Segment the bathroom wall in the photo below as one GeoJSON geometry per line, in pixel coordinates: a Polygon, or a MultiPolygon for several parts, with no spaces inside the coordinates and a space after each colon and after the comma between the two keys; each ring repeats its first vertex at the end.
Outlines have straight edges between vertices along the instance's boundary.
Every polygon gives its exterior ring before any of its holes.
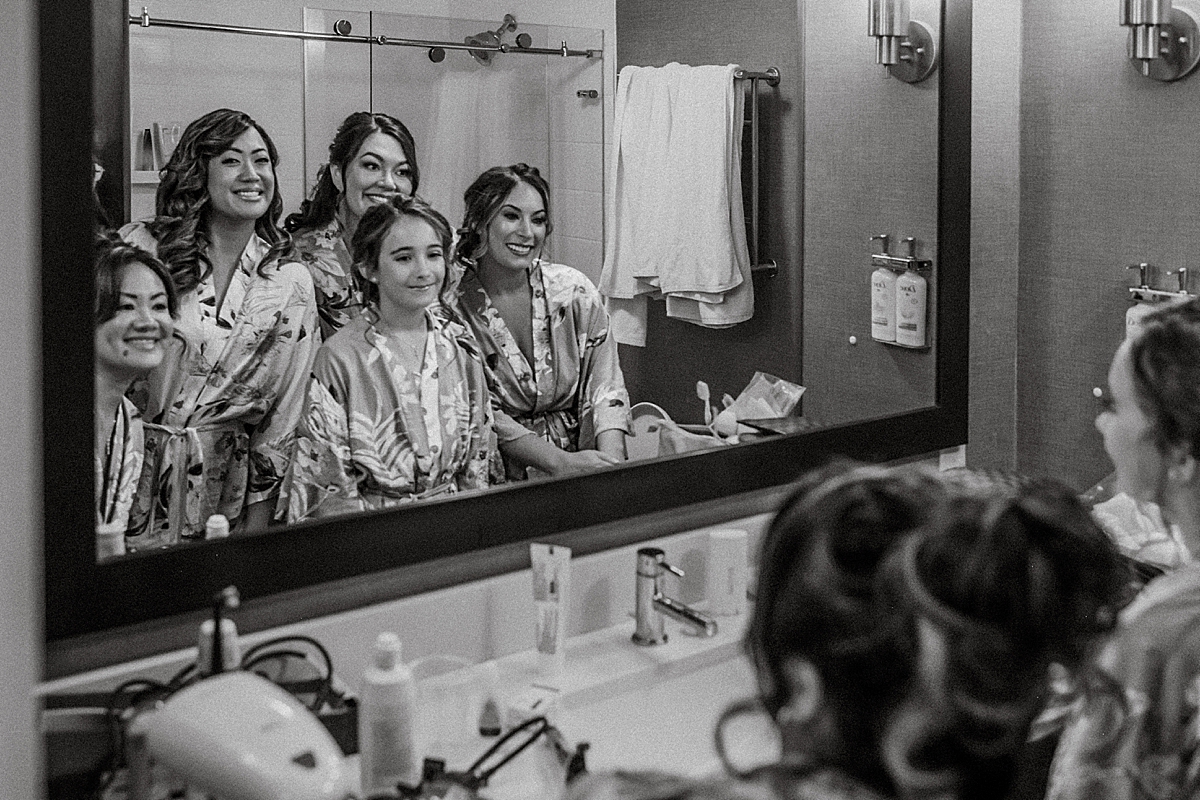
{"type": "Polygon", "coordinates": [[[39,260],[38,191],[36,3],[17,3],[6,9],[5,25],[0,26],[0,91],[0,142],[0,174],[4,175],[7,191],[0,193],[0,238],[4,243],[4,256],[0,260],[0,338],[5,344],[0,362],[0,441],[4,442],[5,457],[0,460],[0,517],[4,525],[0,544],[0,652],[0,798],[32,798],[40,795],[41,754],[35,731],[36,710],[33,690],[41,668],[41,543],[39,379],[39,260]]]}
{"type": "MultiPolygon", "coordinates": [[[[665,0],[653,4],[634,0],[616,0],[617,65],[661,66],[673,61],[691,65],[736,63],[754,71],[778,66],[783,77],[777,89],[760,83],[761,216],[759,260],[774,259],[780,268],[777,277],[755,276],[755,317],[729,329],[713,330],[666,318],[662,303],[650,302],[646,348],[621,347],[620,356],[632,401],[655,401],[681,422],[700,422],[700,405],[695,398],[695,381],[706,380],[716,398],[727,392],[736,396],[758,369],[801,383],[801,218],[800,207],[803,74],[795,3],[790,0],[752,0],[733,7],[718,0],[665,0]]],[[[748,161],[748,146],[742,157],[748,161]]]]}
{"type": "MultiPolygon", "coordinates": [[[[936,339],[929,350],[911,350],[872,341],[870,335],[870,236],[889,233],[894,246],[902,237],[917,237],[919,257],[935,260],[929,295],[929,330],[934,330],[937,281],[937,166],[938,74],[913,85],[892,78],[875,61],[875,43],[866,33],[866,3],[849,0],[799,0],[804,13],[803,53],[805,64],[804,113],[804,344],[805,414],[827,425],[931,406],[934,401],[936,339]]],[[[937,30],[941,4],[935,0],[912,0],[910,15],[937,30]]]]}
{"type": "MultiPolygon", "coordinates": [[[[436,113],[429,103],[412,103],[411,85],[420,97],[438,91],[437,85],[408,69],[403,83],[388,76],[400,66],[432,69],[482,84],[499,76],[500,70],[470,64],[467,72],[453,67],[467,57],[453,51],[441,65],[430,64],[422,50],[317,43],[150,27],[133,27],[130,39],[130,122],[136,167],[138,134],[156,121],[187,122],[215,107],[245,109],[265,127],[280,150],[279,186],[286,214],[296,209],[325,158],[332,133],[346,113],[370,107],[374,91],[375,108],[394,114],[412,127],[433,203],[455,224],[461,219],[461,193],[466,185],[436,191],[437,164],[452,168],[452,157],[440,158],[428,140],[436,113]],[[372,84],[370,50],[378,50],[375,67],[378,74],[372,84]]],[[[588,59],[542,59],[519,57],[523,84],[536,64],[531,82],[546,100],[550,117],[532,121],[539,128],[537,145],[496,150],[497,163],[524,159],[549,172],[553,189],[552,201],[558,230],[546,254],[598,277],[601,264],[604,113],[600,100],[581,100],[574,95],[576,87],[602,89],[612,70],[588,59]]],[[[398,37],[461,40],[462,36],[432,36],[429,30],[388,27],[388,14],[488,20],[471,31],[497,27],[504,13],[514,13],[519,23],[538,24],[536,46],[555,46],[565,37],[572,49],[601,46],[600,38],[612,41],[613,4],[573,0],[561,3],[518,0],[499,7],[491,3],[450,0],[415,2],[353,0],[328,4],[336,10],[306,9],[307,0],[252,4],[221,0],[205,3],[201,9],[186,0],[160,0],[151,7],[152,16],[256,27],[304,30],[306,14],[312,19],[348,17],[357,36],[371,31],[368,10],[376,11],[383,33],[398,37]],[[590,28],[598,34],[584,42],[564,28],[590,28]]],[[[474,87],[480,101],[469,117],[479,123],[478,139],[486,141],[513,136],[485,120],[516,119],[510,91],[474,87]]],[[[154,173],[134,173],[130,214],[134,220],[152,215],[157,178],[154,173]]]]}
{"type": "Polygon", "coordinates": [[[1092,423],[1097,409],[1092,387],[1103,386],[1111,356],[1123,336],[1128,286],[1136,282],[1125,265],[1146,260],[1165,269],[1192,268],[1200,232],[1197,195],[1200,185],[1200,127],[1200,73],[1170,85],[1143,78],[1125,57],[1126,31],[1117,25],[1112,0],[1079,0],[1069,3],[1025,2],[1021,35],[1020,269],[1017,325],[1018,391],[1018,465],[1023,471],[1059,475],[1082,489],[1111,471],[1092,423]]]}

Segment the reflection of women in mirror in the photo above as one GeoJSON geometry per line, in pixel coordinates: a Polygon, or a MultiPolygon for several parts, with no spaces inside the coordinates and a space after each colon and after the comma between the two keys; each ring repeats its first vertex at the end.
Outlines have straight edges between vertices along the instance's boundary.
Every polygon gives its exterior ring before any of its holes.
{"type": "Polygon", "coordinates": [[[1194,300],[1147,316],[1142,332],[1119,347],[1109,369],[1105,408],[1095,421],[1116,471],[1116,488],[1136,500],[1156,503],[1192,558],[1174,571],[1152,580],[1122,613],[1116,634],[1101,654],[1097,664],[1109,680],[1078,699],[1058,745],[1048,796],[1054,798],[1090,798],[1195,797],[1200,790],[1200,712],[1195,694],[1200,667],[1200,545],[1200,335],[1200,301],[1194,300]]]}
{"type": "Polygon", "coordinates": [[[493,398],[498,441],[509,479],[524,479],[527,466],[555,476],[612,465],[625,459],[625,437],[630,431],[628,398],[618,360],[616,340],[609,334],[609,321],[599,293],[587,277],[571,267],[540,260],[542,247],[552,228],[547,184],[535,167],[520,164],[488,169],[468,188],[457,256],[466,269],[459,291],[460,307],[479,340],[493,398]]]}
{"type": "MultiPolygon", "coordinates": [[[[97,525],[123,538],[142,469],[144,445],[142,420],[134,404],[124,395],[134,381],[160,365],[174,330],[176,299],[170,275],[158,260],[145,251],[106,235],[97,238],[95,266],[95,445],[94,452],[97,525]]],[[[117,541],[110,555],[123,552],[123,541],[117,541]]]]}
{"type": "Polygon", "coordinates": [[[310,198],[304,201],[299,212],[288,216],[284,225],[292,234],[301,261],[309,268],[315,286],[322,333],[326,339],[358,314],[363,306],[362,289],[354,273],[349,246],[360,219],[367,209],[396,195],[412,196],[420,185],[414,140],[408,129],[397,119],[383,113],[355,112],[344,120],[329,147],[329,162],[319,170],[316,186],[310,198]]]}
{"type": "Polygon", "coordinates": [[[646,775],[600,779],[588,798],[823,798],[828,800],[926,797],[989,800],[1005,797],[1014,776],[1014,758],[1043,699],[1051,661],[1077,667],[1111,617],[1108,605],[1124,578],[1118,556],[1068,488],[1056,485],[1029,486],[1009,495],[975,493],[941,484],[935,475],[907,468],[859,467],[828,472],[807,481],[783,505],[764,538],[757,597],[745,644],[758,673],[758,698],[730,709],[717,727],[718,740],[736,780],[692,782],[685,779],[646,775]],[[725,732],[732,717],[753,710],[770,715],[780,747],[772,757],[746,751],[744,739],[725,732]]]}
{"type": "Polygon", "coordinates": [[[317,356],[287,489],[289,521],[386,507],[413,500],[487,486],[491,447],[491,416],[486,381],[475,340],[446,303],[452,285],[446,263],[452,231],[443,216],[419,199],[397,196],[366,211],[351,242],[356,266],[364,280],[366,312],[352,319],[321,347],[317,356]]]}
{"type": "Polygon", "coordinates": [[[277,150],[263,129],[244,113],[221,108],[188,125],[162,174],[157,194],[157,218],[121,229],[127,240],[156,251],[171,272],[179,298],[179,331],[185,344],[174,349],[147,380],[146,421],[146,464],[131,522],[129,543],[141,548],[171,544],[180,537],[203,538],[208,515],[223,513],[234,527],[252,531],[268,524],[290,457],[312,359],[318,345],[316,308],[309,271],[290,258],[290,241],[277,224],[282,205],[276,191],[277,150]]]}

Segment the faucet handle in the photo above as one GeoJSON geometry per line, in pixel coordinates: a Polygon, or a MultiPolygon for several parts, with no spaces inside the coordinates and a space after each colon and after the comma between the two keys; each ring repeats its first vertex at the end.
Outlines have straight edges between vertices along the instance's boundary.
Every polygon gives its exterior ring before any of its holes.
{"type": "Polygon", "coordinates": [[[682,570],[664,561],[659,564],[662,570],[669,572],[681,578],[685,576],[685,572],[682,570]]]}

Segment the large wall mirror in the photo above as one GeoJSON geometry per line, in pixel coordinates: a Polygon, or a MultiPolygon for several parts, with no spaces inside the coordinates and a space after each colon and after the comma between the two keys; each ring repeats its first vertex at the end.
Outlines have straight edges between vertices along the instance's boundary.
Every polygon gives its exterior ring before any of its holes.
{"type": "MultiPolygon", "coordinates": [[[[874,64],[875,44],[864,33],[869,0],[799,0],[795,27],[781,34],[771,15],[782,3],[762,0],[730,21],[732,41],[762,39],[749,25],[775,34],[790,86],[761,98],[765,122],[790,119],[791,133],[764,132],[762,255],[779,261],[779,276],[756,279],[756,319],[739,329],[697,331],[651,318],[646,349],[621,352],[633,401],[656,401],[689,423],[686,395],[701,378],[734,395],[757,369],[808,385],[803,414],[820,424],[802,432],[643,461],[580,476],[515,484],[367,513],[96,562],[92,499],[92,287],[90,279],[93,155],[107,153],[104,193],[137,219],[153,191],[130,144],[149,122],[187,122],[198,96],[211,108],[249,106],[254,99],[215,96],[211,83],[177,61],[189,47],[213,53],[245,51],[245,37],[222,43],[212,31],[130,31],[128,6],[119,0],[65,0],[41,17],[44,467],[47,676],[138,655],[96,643],[159,627],[205,608],[219,588],[234,583],[247,600],[321,593],[329,585],[386,576],[357,602],[405,595],[404,571],[471,558],[523,541],[704,504],[715,518],[745,513],[747,496],[784,484],[835,453],[873,461],[922,455],[966,442],[970,198],[971,0],[912,0],[912,14],[936,32],[938,66],[930,80],[909,85],[874,64]],[[884,233],[918,238],[921,257],[932,260],[931,347],[910,352],[869,341],[870,235],[884,233]],[[192,91],[147,110],[147,84],[189,78],[199,81],[192,91]],[[101,66],[115,59],[134,69],[116,79],[101,66]]],[[[257,58],[265,85],[251,91],[289,96],[295,114],[273,121],[254,107],[245,107],[297,156],[280,183],[287,211],[295,209],[323,154],[338,119],[369,104],[406,119],[388,103],[419,103],[421,86],[462,99],[463,87],[490,102],[526,79],[483,72],[461,52],[434,63],[424,51],[389,48],[385,65],[374,47],[329,46],[318,59],[306,42],[271,41],[257,58]],[[421,75],[386,87],[379,76],[407,70],[421,75]]],[[[554,174],[555,135],[591,158],[603,150],[603,120],[614,68],[626,63],[742,61],[751,70],[777,66],[742,55],[688,52],[697,38],[679,32],[676,17],[617,0],[617,61],[602,75],[595,60],[521,65],[543,87],[589,80],[600,96],[549,97],[545,137],[552,183],[579,180],[566,198],[584,216],[603,194],[600,163],[593,183],[579,163],[554,174]]],[[[427,20],[405,15],[306,9],[303,2],[256,5],[169,2],[155,14],[250,26],[314,30],[349,17],[358,33],[389,25],[388,35],[451,40],[481,29],[482,20],[427,20]],[[239,19],[212,16],[211,9],[236,9],[239,19]]],[[[598,268],[600,239],[581,230],[556,242],[556,259],[598,268]]],[[[584,48],[603,48],[605,31],[547,26],[532,16],[521,23],[553,47],[570,35],[584,48]]],[[[433,112],[418,110],[417,137],[433,136],[433,112]]],[[[268,620],[272,625],[295,620],[285,608],[268,620]]],[[[520,159],[506,151],[484,157],[504,163],[520,159]]],[[[437,156],[448,170],[461,156],[437,156]]],[[[437,167],[422,160],[422,181],[437,167]]]]}

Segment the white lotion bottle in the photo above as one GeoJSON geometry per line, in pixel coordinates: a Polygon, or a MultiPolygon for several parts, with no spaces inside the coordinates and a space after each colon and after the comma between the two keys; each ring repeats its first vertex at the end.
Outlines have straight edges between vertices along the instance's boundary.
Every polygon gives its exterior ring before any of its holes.
{"type": "Polygon", "coordinates": [[[927,280],[918,272],[910,268],[896,279],[896,342],[901,345],[911,347],[924,347],[926,343],[927,293],[927,280]]]}
{"type": "Polygon", "coordinates": [[[896,328],[897,296],[896,286],[898,279],[897,274],[889,268],[881,266],[872,272],[871,279],[871,334],[873,339],[884,342],[895,342],[897,337],[896,328]]]}
{"type": "Polygon", "coordinates": [[[375,793],[397,793],[397,784],[412,788],[419,786],[421,778],[421,765],[416,746],[415,723],[418,709],[415,680],[410,669],[401,659],[401,642],[395,633],[385,632],[379,635],[375,644],[372,663],[364,672],[358,710],[358,723],[362,797],[368,797],[375,793]]]}

